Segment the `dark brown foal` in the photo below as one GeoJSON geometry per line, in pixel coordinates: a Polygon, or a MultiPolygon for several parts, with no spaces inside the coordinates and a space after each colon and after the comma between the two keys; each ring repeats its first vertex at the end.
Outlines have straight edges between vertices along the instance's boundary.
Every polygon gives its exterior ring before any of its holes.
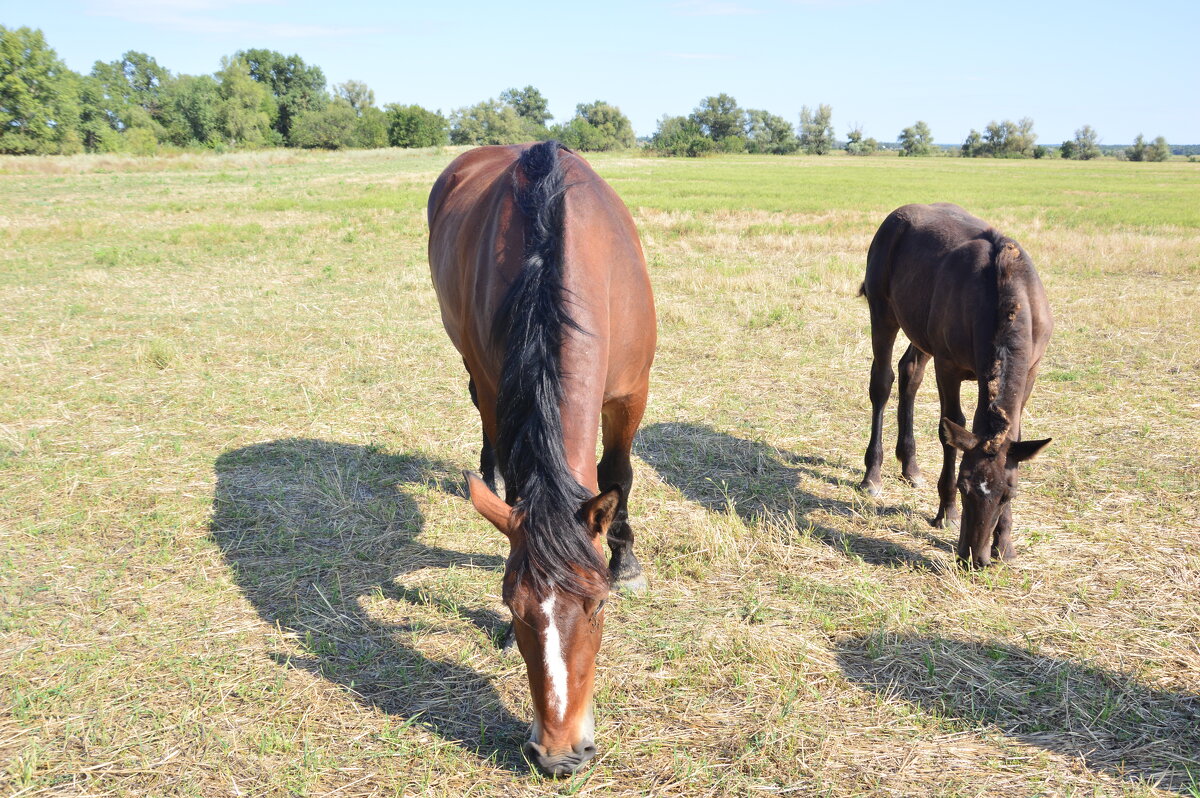
{"type": "Polygon", "coordinates": [[[861,488],[876,497],[881,491],[883,413],[895,378],[890,364],[896,334],[902,329],[911,343],[900,361],[897,453],[905,480],[920,485],[913,433],[913,405],[927,362],[932,356],[941,404],[943,463],[938,483],[939,509],[932,523],[940,527],[959,518],[954,490],[963,494],[963,510],[956,556],[963,562],[978,566],[1013,557],[1011,500],[1016,493],[1018,464],[1036,455],[1050,440],[1021,441],[1021,417],[1054,326],[1043,288],[1029,255],[1014,241],[956,205],[942,203],[931,205],[906,205],[892,212],[882,223],[870,246],[865,280],[859,293],[867,298],[871,317],[873,357],[869,392],[872,405],[872,424],[861,488]],[[976,380],[979,391],[971,431],[966,430],[959,389],[964,380],[976,380]],[[964,453],[957,483],[954,473],[958,451],[964,453]]]}

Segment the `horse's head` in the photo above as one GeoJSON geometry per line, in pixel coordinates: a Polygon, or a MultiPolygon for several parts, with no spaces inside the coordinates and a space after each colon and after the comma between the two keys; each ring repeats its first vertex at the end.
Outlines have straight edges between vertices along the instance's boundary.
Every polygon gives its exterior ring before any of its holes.
{"type": "MultiPolygon", "coordinates": [[[[607,581],[586,578],[587,568],[578,567],[578,589],[567,590],[551,586],[539,590],[513,566],[526,560],[526,541],[519,514],[493,493],[481,479],[468,474],[471,501],[479,513],[504,533],[510,542],[510,554],[504,577],[504,596],[513,618],[513,633],[526,665],[535,715],[530,739],[523,748],[525,755],[544,772],[557,777],[575,772],[595,755],[593,693],[596,659],[603,629],[605,601],[610,590],[607,581]]],[[[584,502],[576,516],[599,552],[620,501],[620,488],[613,488],[584,502]]]]}
{"type": "Polygon", "coordinates": [[[976,567],[986,567],[998,553],[995,549],[995,532],[1001,517],[1017,491],[1017,465],[1037,455],[1052,440],[1013,441],[1005,434],[1000,441],[983,439],[946,417],[941,422],[942,440],[963,453],[957,485],[962,498],[962,510],[957,556],[960,562],[976,567]]]}

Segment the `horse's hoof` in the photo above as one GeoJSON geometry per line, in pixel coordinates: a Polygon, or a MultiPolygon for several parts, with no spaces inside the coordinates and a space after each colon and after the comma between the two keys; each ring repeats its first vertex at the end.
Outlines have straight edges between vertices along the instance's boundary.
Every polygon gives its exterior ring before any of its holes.
{"type": "Polygon", "coordinates": [[[882,493],[882,488],[880,483],[870,482],[864,480],[860,485],[860,490],[874,498],[879,498],[882,493]]]}
{"type": "Polygon", "coordinates": [[[918,488],[923,487],[925,483],[923,476],[919,473],[910,475],[906,474],[902,476],[903,480],[912,486],[918,488]]]}
{"type": "Polygon", "coordinates": [[[634,594],[644,593],[648,588],[648,582],[643,572],[636,574],[638,575],[613,582],[613,588],[619,591],[634,594]]]}
{"type": "Polygon", "coordinates": [[[506,630],[499,644],[499,648],[502,656],[507,656],[516,650],[516,640],[512,624],[510,624],[506,630]]]}

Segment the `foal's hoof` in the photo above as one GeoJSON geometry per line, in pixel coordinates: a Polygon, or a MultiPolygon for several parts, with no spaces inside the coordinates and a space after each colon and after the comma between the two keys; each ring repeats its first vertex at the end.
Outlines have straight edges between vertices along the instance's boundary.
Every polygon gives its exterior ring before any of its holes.
{"type": "Polygon", "coordinates": [[[860,490],[874,498],[879,498],[882,493],[881,483],[864,480],[859,486],[860,490]]]}
{"type": "Polygon", "coordinates": [[[929,521],[930,525],[935,528],[941,529],[948,528],[958,521],[958,515],[950,515],[940,512],[934,518],[929,521]]]}
{"type": "Polygon", "coordinates": [[[648,588],[648,582],[643,572],[637,575],[616,581],[612,585],[613,589],[623,592],[634,594],[639,594],[645,592],[648,588]]]}
{"type": "Polygon", "coordinates": [[[925,481],[920,472],[909,474],[903,474],[902,479],[910,485],[919,488],[924,486],[925,481]]]}

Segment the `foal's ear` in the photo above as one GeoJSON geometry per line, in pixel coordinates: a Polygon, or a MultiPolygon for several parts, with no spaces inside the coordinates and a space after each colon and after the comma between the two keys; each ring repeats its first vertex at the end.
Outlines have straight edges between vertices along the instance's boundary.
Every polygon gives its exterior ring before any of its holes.
{"type": "Polygon", "coordinates": [[[511,533],[511,526],[512,508],[498,497],[479,476],[469,471],[462,472],[468,483],[468,488],[471,502],[477,511],[508,537],[511,533]]]}
{"type": "Polygon", "coordinates": [[[1036,456],[1051,442],[1051,438],[1046,439],[1025,441],[1016,441],[1012,442],[1008,451],[1007,456],[1008,461],[1017,463],[1032,459],[1036,456]]]}
{"type": "Polygon", "coordinates": [[[581,513],[585,523],[594,537],[606,534],[614,519],[621,499],[621,487],[614,486],[598,495],[584,502],[581,508],[581,513]]]}
{"type": "Polygon", "coordinates": [[[943,417],[941,421],[941,433],[943,442],[963,452],[967,452],[977,446],[980,441],[973,433],[948,418],[943,417]]]}

